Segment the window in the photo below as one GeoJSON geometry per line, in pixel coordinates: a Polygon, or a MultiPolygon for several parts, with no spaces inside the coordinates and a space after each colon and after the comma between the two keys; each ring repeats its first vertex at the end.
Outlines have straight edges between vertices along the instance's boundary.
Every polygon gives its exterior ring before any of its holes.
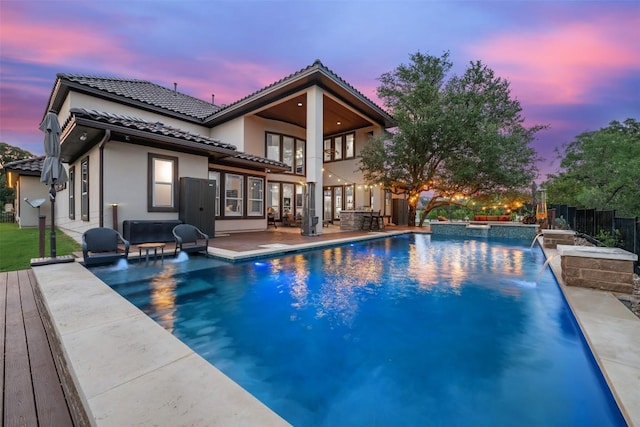
{"type": "Polygon", "coordinates": [[[209,180],[215,180],[216,182],[215,216],[220,216],[220,188],[221,184],[220,179],[220,172],[214,171],[209,171],[209,180]]]}
{"type": "Polygon", "coordinates": [[[243,206],[244,176],[233,174],[225,174],[225,216],[243,216],[243,206]]]}
{"type": "Polygon", "coordinates": [[[261,178],[252,177],[248,177],[248,216],[263,216],[264,194],[264,190],[263,192],[264,184],[264,180],[261,178]]]}
{"type": "Polygon", "coordinates": [[[81,160],[81,219],[84,221],[89,221],[89,158],[87,157],[81,160]]]}
{"type": "Polygon", "coordinates": [[[279,220],[281,216],[280,215],[280,183],[269,183],[268,190],[269,194],[268,199],[268,206],[272,208],[276,219],[279,220]]]}
{"type": "Polygon", "coordinates": [[[290,166],[293,171],[294,151],[294,139],[290,137],[284,136],[282,138],[282,162],[290,166]]]}
{"type": "Polygon", "coordinates": [[[304,190],[303,185],[297,183],[296,188],[296,210],[298,213],[302,213],[303,208],[303,204],[304,190]]]}
{"type": "Polygon", "coordinates": [[[148,211],[163,212],[173,212],[177,211],[177,192],[178,170],[178,158],[154,154],[149,154],[148,159],[148,211]]]}
{"type": "Polygon", "coordinates": [[[351,133],[352,134],[347,134],[345,137],[345,157],[346,159],[355,157],[355,134],[351,133]]]}
{"type": "Polygon", "coordinates": [[[286,183],[282,183],[283,206],[283,213],[288,214],[293,213],[294,193],[294,184],[286,183]]]}
{"type": "Polygon", "coordinates": [[[355,133],[348,133],[350,134],[339,135],[329,138],[324,139],[323,144],[323,152],[324,150],[323,158],[324,162],[336,161],[346,159],[355,158],[355,133]]]}
{"type": "Polygon", "coordinates": [[[333,159],[332,152],[333,154],[332,144],[332,140],[330,139],[325,139],[323,145],[323,159],[325,162],[330,161],[333,159]]]}
{"type": "Polygon", "coordinates": [[[296,139],[296,143],[295,166],[295,173],[298,175],[305,175],[305,141],[296,139]]]}
{"type": "Polygon", "coordinates": [[[348,210],[353,210],[355,205],[354,200],[354,184],[350,184],[352,185],[346,185],[345,188],[345,203],[346,201],[345,208],[348,210]]]}
{"type": "Polygon", "coordinates": [[[266,157],[272,160],[281,161],[280,152],[280,135],[273,134],[267,133],[267,148],[266,157]]]}
{"type": "Polygon", "coordinates": [[[69,219],[75,219],[75,166],[71,166],[69,170],[69,219]]]}
{"type": "Polygon", "coordinates": [[[290,172],[300,175],[305,175],[305,160],[306,154],[305,141],[289,136],[272,133],[266,133],[266,158],[282,162],[291,167],[290,172]]]}
{"type": "Polygon", "coordinates": [[[336,138],[335,136],[333,143],[334,143],[333,147],[334,151],[334,160],[341,160],[343,151],[342,149],[343,147],[343,137],[341,136],[337,136],[336,138]]]}

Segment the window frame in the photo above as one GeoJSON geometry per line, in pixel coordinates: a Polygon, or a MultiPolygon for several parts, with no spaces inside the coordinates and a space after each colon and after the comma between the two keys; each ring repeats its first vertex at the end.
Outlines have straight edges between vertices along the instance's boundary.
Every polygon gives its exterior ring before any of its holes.
{"type": "Polygon", "coordinates": [[[264,178],[255,176],[246,176],[247,183],[246,188],[247,186],[246,194],[247,202],[246,217],[257,217],[264,216],[265,208],[264,210],[265,196],[265,185],[264,187],[265,180],[264,178]],[[252,181],[260,181],[260,198],[257,199],[252,197],[252,181]],[[251,207],[252,203],[258,201],[259,201],[260,205],[260,209],[257,211],[252,210],[251,207]]]}
{"type": "Polygon", "coordinates": [[[76,171],[75,165],[69,168],[69,219],[75,220],[75,182],[76,178],[75,169],[76,171]]]}
{"type": "Polygon", "coordinates": [[[90,190],[89,181],[90,177],[89,172],[89,156],[83,158],[80,163],[81,167],[81,219],[84,221],[89,221],[89,195],[90,190]]]}
{"type": "Polygon", "coordinates": [[[323,163],[355,159],[356,134],[355,132],[347,132],[323,138],[323,163]],[[347,151],[347,140],[351,136],[352,138],[352,149],[347,151]],[[339,145],[339,149],[335,148],[339,145]],[[339,157],[335,154],[339,153],[339,157]]]}
{"type": "MultiPolygon", "coordinates": [[[[178,176],[179,157],[153,153],[148,153],[147,184],[147,212],[178,212],[178,176]],[[171,206],[156,206],[155,203],[156,187],[159,182],[155,182],[155,172],[156,160],[159,160],[172,162],[173,166],[171,176],[172,182],[168,182],[171,186],[171,206]]],[[[166,185],[168,183],[160,183],[166,185]]]]}
{"type": "Polygon", "coordinates": [[[283,173],[288,174],[303,176],[306,175],[306,140],[291,135],[283,134],[277,132],[265,131],[265,158],[278,161],[287,164],[291,169],[283,173]],[[285,160],[285,139],[287,142],[291,141],[291,150],[290,155],[286,156],[291,158],[291,164],[289,165],[285,160]],[[269,151],[270,147],[274,152],[277,151],[277,156],[270,155],[269,151]],[[299,158],[298,153],[299,148],[302,150],[302,154],[299,158]],[[278,141],[278,146],[273,144],[274,141],[278,141]],[[273,150],[275,146],[278,150],[273,150]],[[300,164],[298,163],[298,159],[300,159],[300,164]]]}
{"type": "Polygon", "coordinates": [[[225,207],[224,216],[232,218],[242,218],[245,214],[245,210],[244,203],[246,199],[245,193],[246,189],[245,182],[246,176],[235,173],[225,173],[224,205],[225,207]],[[237,197],[229,197],[228,192],[236,189],[230,189],[231,185],[230,178],[235,178],[240,183],[241,187],[238,193],[237,197]],[[235,201],[239,210],[235,211],[226,209],[230,206],[229,201],[235,201]]]}

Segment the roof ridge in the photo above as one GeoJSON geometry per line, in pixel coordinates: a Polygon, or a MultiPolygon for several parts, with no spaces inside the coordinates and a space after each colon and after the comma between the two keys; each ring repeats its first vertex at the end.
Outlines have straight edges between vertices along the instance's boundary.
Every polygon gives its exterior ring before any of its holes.
{"type": "Polygon", "coordinates": [[[202,120],[218,111],[220,107],[202,99],[180,92],[176,88],[172,89],[147,80],[78,74],[57,73],[58,79],[62,79],[103,92],[139,102],[171,112],[180,114],[202,120]]]}
{"type": "Polygon", "coordinates": [[[322,63],[321,59],[316,59],[313,63],[278,80],[230,104],[222,106],[212,114],[217,114],[226,110],[256,95],[280,84],[298,75],[300,75],[314,68],[325,71],[346,87],[382,111],[388,114],[384,109],[371,99],[365,95],[331,69],[322,63]]]}

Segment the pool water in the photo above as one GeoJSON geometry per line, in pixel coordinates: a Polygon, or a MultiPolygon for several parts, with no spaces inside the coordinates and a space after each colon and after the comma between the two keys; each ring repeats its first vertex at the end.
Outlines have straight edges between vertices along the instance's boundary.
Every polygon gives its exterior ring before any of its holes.
{"type": "Polygon", "coordinates": [[[101,267],[91,271],[294,426],[621,426],[626,425],[550,270],[540,271],[545,259],[539,247],[529,248],[530,241],[454,239],[417,234],[304,252],[289,256],[233,264],[200,257],[185,262],[167,261],[163,264],[131,264],[126,270],[101,267]]]}

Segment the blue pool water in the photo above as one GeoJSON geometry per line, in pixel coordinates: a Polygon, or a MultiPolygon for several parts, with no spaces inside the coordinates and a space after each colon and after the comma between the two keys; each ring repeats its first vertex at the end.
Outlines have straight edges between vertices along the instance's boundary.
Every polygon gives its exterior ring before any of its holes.
{"type": "Polygon", "coordinates": [[[185,343],[295,426],[621,426],[625,423],[550,270],[540,271],[545,259],[539,247],[530,249],[528,241],[449,239],[426,235],[406,235],[237,264],[199,257],[152,264],[132,264],[125,269],[99,267],[92,271],[185,343]]]}

